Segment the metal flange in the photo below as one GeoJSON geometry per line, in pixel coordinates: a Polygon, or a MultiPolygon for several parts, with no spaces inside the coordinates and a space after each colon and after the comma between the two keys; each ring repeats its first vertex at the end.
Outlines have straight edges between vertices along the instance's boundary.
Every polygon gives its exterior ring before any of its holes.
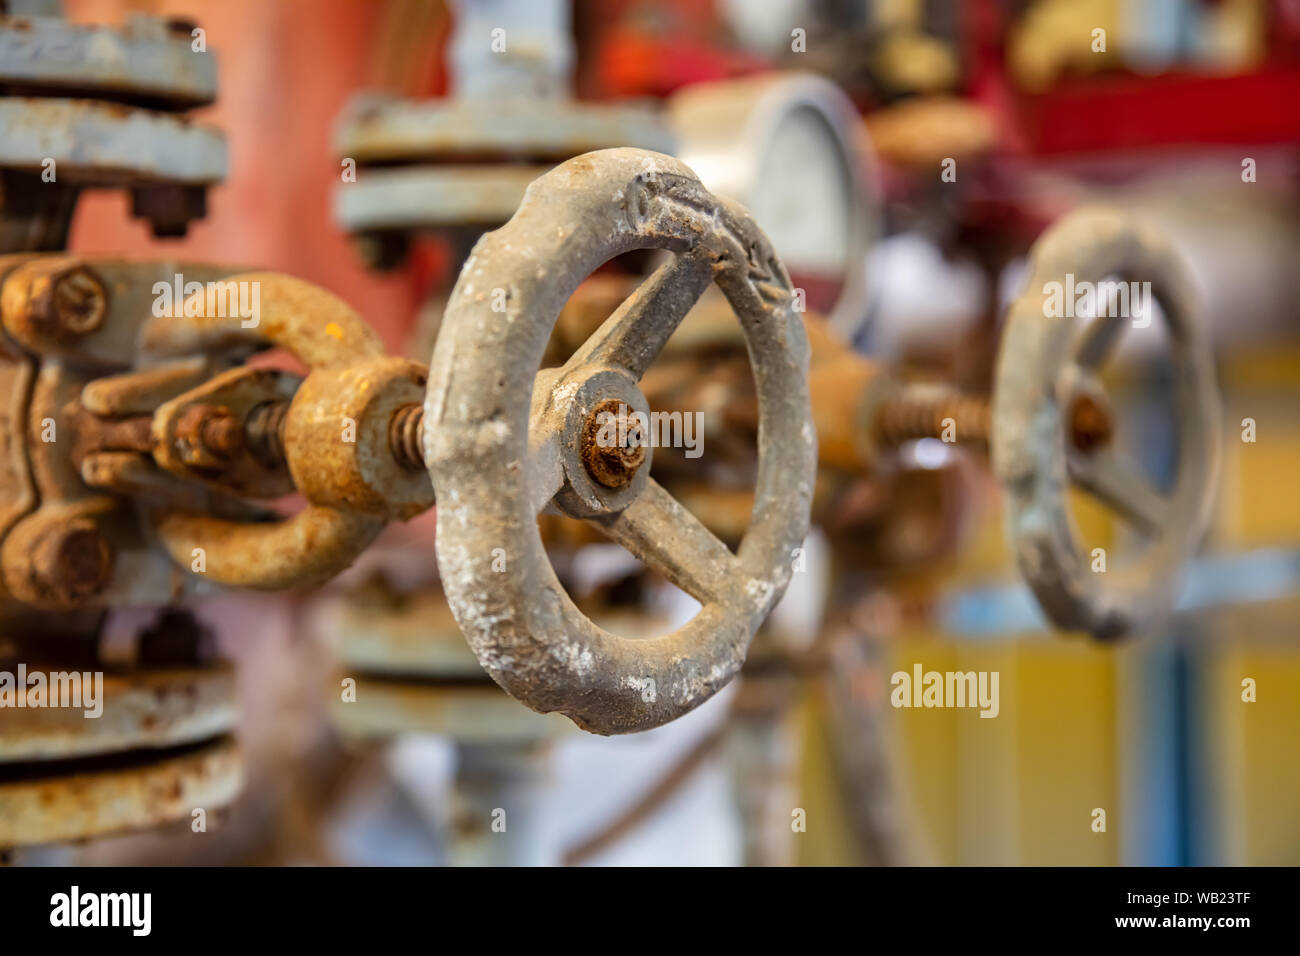
{"type": "Polygon", "coordinates": [[[38,172],[49,159],[54,161],[57,176],[92,186],[129,185],[141,181],[206,187],[221,181],[226,175],[225,135],[215,128],[192,124],[181,117],[150,110],[124,108],[118,104],[79,99],[0,97],[0,167],[38,172]]]}
{"type": "Polygon", "coordinates": [[[334,219],[349,233],[497,225],[512,216],[529,184],[556,163],[582,153],[617,145],[633,145],[663,151],[671,148],[671,138],[653,111],[641,106],[580,103],[566,98],[543,99],[516,96],[503,99],[414,101],[365,99],[356,103],[340,125],[335,150],[364,168],[355,182],[341,184],[334,193],[334,219]]]}
{"type": "Polygon", "coordinates": [[[122,28],[73,23],[54,16],[0,17],[0,83],[9,89],[20,88],[50,92],[69,90],[117,101],[128,100],[179,110],[209,105],[217,98],[217,68],[213,55],[193,49],[193,24],[179,20],[167,20],[134,14],[122,28]]]}
{"type": "Polygon", "coordinates": [[[227,163],[225,137],[213,128],[188,123],[182,114],[216,100],[216,60],[197,39],[201,32],[190,22],[133,14],[121,28],[68,23],[58,16],[58,4],[24,3],[15,7],[29,16],[0,16],[0,127],[0,251],[52,251],[66,248],[72,215],[81,189],[107,187],[129,189],[135,215],[148,220],[156,237],[184,236],[190,221],[206,214],[206,189],[225,178],[227,163]]]}

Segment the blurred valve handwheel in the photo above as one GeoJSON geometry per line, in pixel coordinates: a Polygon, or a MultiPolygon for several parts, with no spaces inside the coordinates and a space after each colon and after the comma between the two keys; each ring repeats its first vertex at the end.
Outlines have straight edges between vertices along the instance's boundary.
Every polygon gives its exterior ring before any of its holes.
{"type": "Polygon", "coordinates": [[[1175,604],[1180,569],[1195,548],[1211,517],[1217,473],[1221,415],[1208,330],[1195,300],[1192,277],[1167,240],[1151,227],[1109,209],[1086,208],[1069,215],[1040,238],[1031,252],[1031,273],[1026,290],[1009,308],[998,362],[993,409],[992,463],[1008,494],[1009,529],[1020,570],[1052,622],[1107,639],[1157,628],[1175,604]],[[1165,491],[1114,449],[1110,408],[1099,374],[1128,324],[1152,322],[1157,301],[1172,343],[1173,390],[1177,454],[1173,486],[1165,491]],[[1072,484],[1109,506],[1145,540],[1131,562],[1101,565],[1081,548],[1068,509],[1066,490],[1072,484]],[[1109,282],[1148,283],[1153,301],[1143,303],[1144,311],[1102,309],[1086,326],[1067,309],[1049,307],[1053,291],[1109,282]]]}

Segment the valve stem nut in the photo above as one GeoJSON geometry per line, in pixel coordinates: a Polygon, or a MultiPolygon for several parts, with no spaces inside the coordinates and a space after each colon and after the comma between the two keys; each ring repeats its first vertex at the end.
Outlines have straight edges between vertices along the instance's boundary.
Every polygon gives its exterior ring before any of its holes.
{"type": "Polygon", "coordinates": [[[228,407],[205,404],[195,404],[185,409],[178,419],[175,434],[177,454],[190,467],[202,470],[216,470],[223,467],[243,453],[245,444],[243,424],[228,407]]]}
{"type": "Polygon", "coordinates": [[[595,481],[606,487],[616,489],[625,487],[631,483],[646,458],[646,436],[642,434],[641,426],[635,419],[629,420],[630,408],[620,399],[608,398],[596,403],[584,423],[581,441],[581,457],[587,472],[595,481]]]}

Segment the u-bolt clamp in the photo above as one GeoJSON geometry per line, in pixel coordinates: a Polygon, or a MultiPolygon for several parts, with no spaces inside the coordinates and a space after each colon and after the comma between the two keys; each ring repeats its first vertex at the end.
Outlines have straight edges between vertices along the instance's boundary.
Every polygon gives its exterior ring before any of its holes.
{"type": "MultiPolygon", "coordinates": [[[[258,481],[258,462],[270,469],[287,464],[293,487],[305,497],[308,505],[291,516],[271,521],[248,521],[188,510],[161,507],[152,513],[153,528],[169,555],[184,568],[201,554],[207,579],[229,587],[269,590],[319,585],[347,567],[376,536],[387,519],[411,517],[433,505],[433,492],[425,472],[411,470],[392,449],[391,423],[422,400],[425,372],[418,363],[385,355],[379,338],[351,308],[331,294],[304,281],[271,272],[232,276],[227,282],[256,284],[261,310],[253,337],[288,351],[310,369],[302,382],[272,370],[241,367],[220,374],[161,406],[153,416],[154,458],[170,472],[202,472],[206,457],[231,459],[229,444],[240,444],[250,483],[258,481]]],[[[174,327],[166,329],[167,343],[157,340],[143,343],[151,352],[190,351],[240,332],[238,318],[203,319],[205,302],[195,300],[185,311],[192,335],[178,335],[174,327]]],[[[241,490],[239,469],[221,469],[222,490],[241,490]]]]}

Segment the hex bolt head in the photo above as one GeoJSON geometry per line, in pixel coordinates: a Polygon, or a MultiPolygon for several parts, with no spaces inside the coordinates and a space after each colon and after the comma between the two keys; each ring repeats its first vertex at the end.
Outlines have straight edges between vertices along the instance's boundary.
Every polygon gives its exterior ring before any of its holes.
{"type": "Polygon", "coordinates": [[[74,519],[45,533],[37,542],[32,554],[32,578],[40,589],[66,602],[73,602],[91,597],[103,591],[112,579],[114,555],[110,542],[91,518],[74,519]]]}
{"type": "Polygon", "coordinates": [[[606,487],[616,489],[629,486],[646,457],[646,444],[649,436],[643,435],[638,421],[628,421],[628,413],[632,411],[622,400],[610,398],[598,402],[585,420],[581,438],[581,459],[591,479],[606,487]],[[606,436],[611,427],[615,428],[616,442],[602,441],[602,431],[606,436]]]}

